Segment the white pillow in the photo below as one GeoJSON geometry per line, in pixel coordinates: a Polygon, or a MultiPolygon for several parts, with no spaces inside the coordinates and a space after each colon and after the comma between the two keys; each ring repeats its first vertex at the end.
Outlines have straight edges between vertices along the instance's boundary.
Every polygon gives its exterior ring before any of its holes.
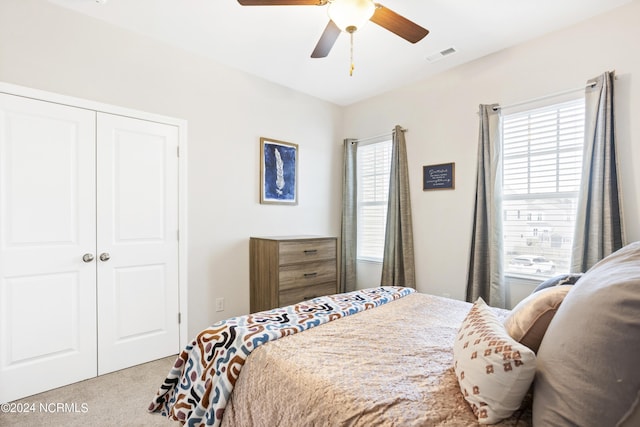
{"type": "Polygon", "coordinates": [[[535,364],[536,356],[532,350],[511,338],[500,321],[480,297],[475,303],[463,322],[457,335],[453,350],[454,356],[454,368],[460,387],[465,399],[470,405],[480,424],[493,424],[512,415],[520,406],[533,381],[536,368],[535,364]]]}
{"type": "Polygon", "coordinates": [[[516,305],[505,320],[504,325],[506,330],[512,338],[537,352],[546,331],[557,310],[567,294],[574,287],[571,285],[557,285],[533,293],[516,305]]]}

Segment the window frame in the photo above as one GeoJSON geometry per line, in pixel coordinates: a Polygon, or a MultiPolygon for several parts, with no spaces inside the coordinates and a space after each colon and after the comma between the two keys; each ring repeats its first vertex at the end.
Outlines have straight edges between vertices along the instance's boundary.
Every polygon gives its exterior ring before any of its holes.
{"type": "Polygon", "coordinates": [[[376,263],[382,263],[385,234],[391,159],[392,143],[391,136],[385,136],[358,143],[356,167],[357,171],[357,200],[356,204],[357,220],[357,252],[356,257],[357,261],[362,261],[376,263]],[[376,193],[373,200],[366,200],[365,192],[363,187],[365,179],[363,172],[363,156],[366,150],[374,149],[375,147],[379,147],[384,151],[382,159],[378,159],[386,164],[380,168],[374,164],[373,172],[366,175],[375,179],[386,176],[386,183],[381,189],[374,183],[372,192],[376,193]],[[383,208],[382,221],[378,221],[374,224],[367,224],[366,218],[363,218],[363,209],[368,207],[378,207],[383,208]],[[375,241],[377,247],[373,248],[367,245],[367,240],[364,235],[365,227],[375,225],[377,233],[381,233],[375,241]],[[378,255],[371,253],[377,251],[378,255]],[[383,197],[379,198],[381,192],[383,197]]]}
{"type": "MultiPolygon", "coordinates": [[[[503,109],[500,120],[502,152],[502,219],[504,270],[504,276],[538,281],[569,271],[571,250],[582,170],[582,158],[584,154],[584,95],[573,94],[569,96],[522,104],[512,109],[503,109]],[[553,111],[556,116],[554,148],[531,148],[535,144],[551,144],[542,137],[527,135],[525,145],[527,149],[518,154],[509,154],[508,139],[513,136],[504,127],[512,121],[519,120],[527,121],[528,131],[532,128],[531,123],[534,117],[548,114],[553,111]],[[525,244],[548,243],[548,247],[541,246],[530,252],[517,251],[518,245],[508,243],[512,233],[518,229],[509,218],[516,212],[516,220],[531,227],[532,233],[531,239],[525,238],[526,233],[520,234],[520,239],[525,239],[525,244]],[[556,204],[566,203],[570,208],[560,206],[557,212],[570,219],[563,233],[556,231],[555,235],[551,231],[555,227],[562,229],[559,225],[563,219],[553,219],[554,209],[535,209],[535,205],[526,209],[509,208],[505,205],[521,202],[524,207],[531,201],[544,202],[545,200],[552,201],[556,204]],[[546,265],[520,271],[509,270],[510,259],[526,256],[541,256],[554,261],[553,267],[546,265]],[[532,163],[546,157],[548,162],[545,174],[551,178],[540,179],[538,185],[554,184],[555,191],[532,191],[532,163]],[[526,175],[526,190],[520,189],[520,193],[508,191],[507,174],[514,171],[521,175],[526,175]],[[561,124],[559,112],[565,110],[580,114],[573,125],[561,124]],[[524,159],[527,166],[526,173],[514,167],[510,170],[504,165],[513,160],[524,159]],[[558,259],[558,244],[562,247],[563,257],[558,259]],[[565,238],[566,230],[570,230],[570,240],[565,238]],[[580,137],[568,138],[574,132],[580,137]],[[565,172],[564,166],[575,172],[565,172]],[[561,163],[564,154],[566,163],[561,163]],[[563,147],[563,141],[570,141],[563,147]],[[550,166],[555,158],[555,165],[550,166]]],[[[543,132],[543,126],[537,128],[533,126],[534,132],[543,132]]],[[[526,231],[526,225],[522,225],[522,230],[526,231]]]]}

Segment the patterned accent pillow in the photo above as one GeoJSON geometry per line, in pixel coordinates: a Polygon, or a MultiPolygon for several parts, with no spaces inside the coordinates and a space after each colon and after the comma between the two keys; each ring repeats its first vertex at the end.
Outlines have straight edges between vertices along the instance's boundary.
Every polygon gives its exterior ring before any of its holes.
{"type": "Polygon", "coordinates": [[[533,293],[516,305],[505,320],[504,323],[505,328],[511,337],[533,350],[534,352],[538,351],[540,344],[549,325],[560,305],[569,291],[572,289],[572,285],[560,285],[548,288],[538,292],[533,293]]]}
{"type": "Polygon", "coordinates": [[[475,303],[463,322],[457,335],[453,350],[454,356],[454,368],[460,387],[465,399],[470,405],[480,424],[493,424],[512,415],[519,408],[534,378],[535,372],[535,352],[511,338],[500,321],[480,297],[475,303]]]}

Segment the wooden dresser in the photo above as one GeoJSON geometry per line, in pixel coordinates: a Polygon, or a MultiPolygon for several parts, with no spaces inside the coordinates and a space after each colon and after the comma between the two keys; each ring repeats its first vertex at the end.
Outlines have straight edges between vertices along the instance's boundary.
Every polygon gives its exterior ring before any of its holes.
{"type": "Polygon", "coordinates": [[[250,237],[250,312],[252,313],[297,303],[315,297],[337,293],[337,238],[333,237],[307,236],[287,236],[283,237],[250,237]]]}

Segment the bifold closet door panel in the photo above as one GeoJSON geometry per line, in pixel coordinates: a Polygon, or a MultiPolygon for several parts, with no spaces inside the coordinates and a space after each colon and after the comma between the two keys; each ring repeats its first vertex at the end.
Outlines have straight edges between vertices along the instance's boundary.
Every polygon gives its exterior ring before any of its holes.
{"type": "Polygon", "coordinates": [[[97,173],[97,213],[98,313],[98,372],[102,374],[176,353],[179,348],[178,295],[178,128],[174,126],[98,112],[97,143],[98,168],[97,173]]]}
{"type": "Polygon", "coordinates": [[[96,272],[95,249],[96,245],[95,210],[95,112],[84,109],[0,93],[0,403],[96,376],[96,272]]]}

